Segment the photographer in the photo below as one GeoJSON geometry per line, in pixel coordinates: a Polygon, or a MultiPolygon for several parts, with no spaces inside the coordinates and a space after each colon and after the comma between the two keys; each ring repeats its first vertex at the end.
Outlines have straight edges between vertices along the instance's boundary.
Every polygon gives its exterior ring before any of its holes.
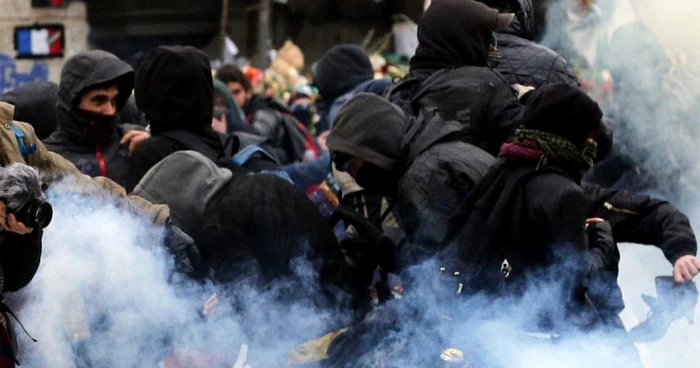
{"type": "MultiPolygon", "coordinates": [[[[22,164],[14,164],[7,167],[0,167],[0,289],[2,293],[18,291],[27,285],[32,279],[36,273],[40,262],[42,249],[42,228],[46,227],[51,219],[51,207],[45,202],[38,173],[35,168],[22,164]]],[[[13,367],[15,363],[15,339],[8,319],[11,311],[4,305],[4,296],[0,308],[0,367],[13,367]]]]}

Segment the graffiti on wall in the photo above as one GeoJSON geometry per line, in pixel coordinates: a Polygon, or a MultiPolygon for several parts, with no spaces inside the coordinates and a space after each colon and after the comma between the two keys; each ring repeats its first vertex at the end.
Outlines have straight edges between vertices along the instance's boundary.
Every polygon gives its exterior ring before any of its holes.
{"type": "Polygon", "coordinates": [[[30,70],[25,73],[19,72],[14,58],[0,52],[0,96],[5,92],[24,84],[38,80],[48,80],[49,76],[49,69],[47,64],[43,62],[34,62],[30,70]]]}

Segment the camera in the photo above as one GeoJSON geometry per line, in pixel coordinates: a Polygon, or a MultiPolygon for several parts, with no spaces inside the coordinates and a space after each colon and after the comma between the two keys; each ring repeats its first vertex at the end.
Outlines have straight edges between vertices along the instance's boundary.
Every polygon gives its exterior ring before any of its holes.
{"type": "Polygon", "coordinates": [[[20,222],[31,228],[46,228],[51,222],[53,215],[53,211],[51,206],[46,200],[38,171],[32,167],[24,164],[16,163],[6,167],[0,167],[0,201],[4,202],[6,206],[8,214],[14,214],[18,222],[20,222]]]}

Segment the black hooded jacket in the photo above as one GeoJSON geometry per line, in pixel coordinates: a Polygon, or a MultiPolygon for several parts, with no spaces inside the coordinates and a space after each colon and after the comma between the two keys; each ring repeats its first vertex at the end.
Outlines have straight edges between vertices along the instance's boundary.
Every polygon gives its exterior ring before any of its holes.
{"type": "Polygon", "coordinates": [[[82,94],[93,87],[113,83],[117,86],[119,93],[117,104],[117,111],[121,111],[133,90],[133,70],[129,65],[108,52],[96,50],[79,53],[70,58],[63,67],[59,84],[57,108],[58,118],[58,129],[43,141],[48,150],[59,154],[69,160],[83,173],[92,177],[106,176],[121,185],[125,185],[130,163],[127,148],[120,145],[121,130],[117,129],[117,119],[106,125],[100,125],[90,121],[76,113],[82,94]]]}
{"type": "Polygon", "coordinates": [[[15,106],[14,119],[18,121],[29,123],[34,129],[38,138],[43,141],[57,129],[57,101],[58,85],[52,82],[46,81],[34,81],[18,87],[2,95],[1,100],[15,106]]]}
{"type": "MultiPolygon", "coordinates": [[[[441,260],[466,277],[473,277],[468,288],[503,291],[503,285],[522,286],[529,276],[542,276],[541,272],[546,272],[564,286],[564,290],[575,290],[584,285],[584,278],[588,272],[605,267],[611,251],[615,249],[609,223],[599,223],[586,226],[587,213],[584,194],[580,185],[583,170],[570,162],[547,160],[543,153],[540,157],[505,154],[459,206],[450,222],[449,235],[450,245],[441,256],[441,260]],[[589,236],[598,242],[589,242],[589,236]]],[[[592,128],[600,121],[602,113],[595,103],[577,88],[560,84],[541,88],[528,100],[526,128],[557,134],[574,144],[581,144],[586,140],[592,128]],[[554,126],[557,115],[560,123],[554,126]]],[[[582,293],[569,296],[581,302],[582,293]]]]}
{"type": "Polygon", "coordinates": [[[175,152],[188,149],[182,143],[162,135],[168,132],[185,131],[193,134],[214,151],[223,153],[222,139],[211,127],[213,112],[213,81],[209,60],[202,52],[192,47],[172,46],[163,46],[155,49],[148,54],[141,63],[136,73],[135,90],[136,103],[149,122],[152,136],[137,147],[132,154],[132,165],[126,190],[132,190],[149,169],[164,158],[175,152]]]}
{"type": "Polygon", "coordinates": [[[411,69],[409,78],[388,91],[387,95],[390,100],[403,108],[409,115],[417,116],[422,109],[437,109],[446,120],[456,120],[463,126],[458,139],[481,148],[494,155],[498,152],[500,145],[511,133],[522,112],[522,107],[511,88],[500,75],[487,66],[489,55],[489,45],[492,33],[498,26],[498,12],[478,2],[463,0],[444,0],[434,2],[428,9],[418,27],[419,47],[410,62],[411,69]]]}
{"type": "Polygon", "coordinates": [[[479,0],[501,12],[516,13],[516,18],[507,30],[498,33],[498,50],[501,56],[500,61],[495,68],[506,80],[510,85],[519,84],[538,88],[545,84],[564,83],[578,86],[579,82],[574,72],[564,59],[554,51],[533,41],[535,36],[535,23],[533,6],[531,0],[514,0],[510,1],[496,0],[479,0]]]}
{"type": "Polygon", "coordinates": [[[376,95],[361,93],[349,101],[338,115],[337,121],[328,140],[330,150],[361,158],[388,171],[398,178],[398,195],[394,213],[408,240],[398,254],[398,267],[402,269],[433,256],[444,246],[448,221],[460,202],[483,176],[494,161],[493,157],[478,148],[455,139],[460,131],[460,125],[453,121],[446,121],[435,112],[415,119],[406,117],[399,109],[376,95]]]}

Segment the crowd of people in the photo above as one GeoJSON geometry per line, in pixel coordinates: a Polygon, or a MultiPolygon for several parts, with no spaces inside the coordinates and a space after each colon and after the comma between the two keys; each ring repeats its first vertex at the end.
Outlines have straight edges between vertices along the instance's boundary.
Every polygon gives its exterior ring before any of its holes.
{"type": "MultiPolygon", "coordinates": [[[[534,41],[534,21],[530,1],[434,0],[418,26],[419,46],[410,61],[410,73],[400,80],[379,77],[365,49],[348,43],[332,48],[310,68],[309,80],[280,97],[234,64],[212,71],[209,58],[199,50],[186,46],[161,46],[149,52],[135,68],[106,51],[96,50],[79,53],[66,61],[58,85],[46,82],[29,83],[3,95],[0,104],[0,257],[3,294],[26,287],[39,268],[43,230],[20,221],[16,211],[33,197],[23,193],[22,169],[35,170],[50,189],[110,200],[120,209],[167,229],[163,245],[172,255],[177,272],[194,283],[214,283],[220,291],[216,300],[202,301],[203,319],[221,303],[232,303],[229,312],[246,316],[245,300],[236,297],[241,284],[261,290],[280,280],[287,280],[291,291],[275,297],[310,301],[321,310],[345,316],[343,326],[329,325],[329,334],[317,340],[321,353],[310,360],[328,367],[379,366],[378,360],[361,363],[362,358],[397,354],[387,341],[390,333],[412,321],[395,322],[397,310],[418,320],[433,318],[424,306],[431,297],[446,300],[444,313],[468,316],[476,296],[498,303],[524,297],[537,282],[551,282],[557,297],[528,314],[531,325],[522,327],[559,334],[604,330],[618,337],[621,352],[634,362],[639,359],[619,316],[625,305],[617,281],[620,258],[617,242],[656,245],[672,265],[675,284],[691,283],[700,270],[696,239],[687,216],[669,202],[645,195],[659,182],[639,175],[645,163],[629,152],[648,152],[626,139],[621,150],[612,132],[635,123],[642,111],[625,106],[627,92],[638,91],[622,70],[612,113],[588,95],[564,57],[534,41]],[[316,272],[315,288],[296,287],[295,259],[306,257],[316,272]],[[625,121],[624,125],[611,124],[611,118],[625,121]],[[21,204],[7,200],[27,197],[21,204]]],[[[9,308],[3,307],[0,320],[0,367],[14,366],[17,357],[9,308]]],[[[422,348],[435,349],[434,360],[412,362],[434,367],[449,342],[436,338],[422,348]]],[[[474,352],[463,360],[491,367],[474,352]]],[[[431,327],[438,331],[449,327],[437,320],[431,327]]]]}

